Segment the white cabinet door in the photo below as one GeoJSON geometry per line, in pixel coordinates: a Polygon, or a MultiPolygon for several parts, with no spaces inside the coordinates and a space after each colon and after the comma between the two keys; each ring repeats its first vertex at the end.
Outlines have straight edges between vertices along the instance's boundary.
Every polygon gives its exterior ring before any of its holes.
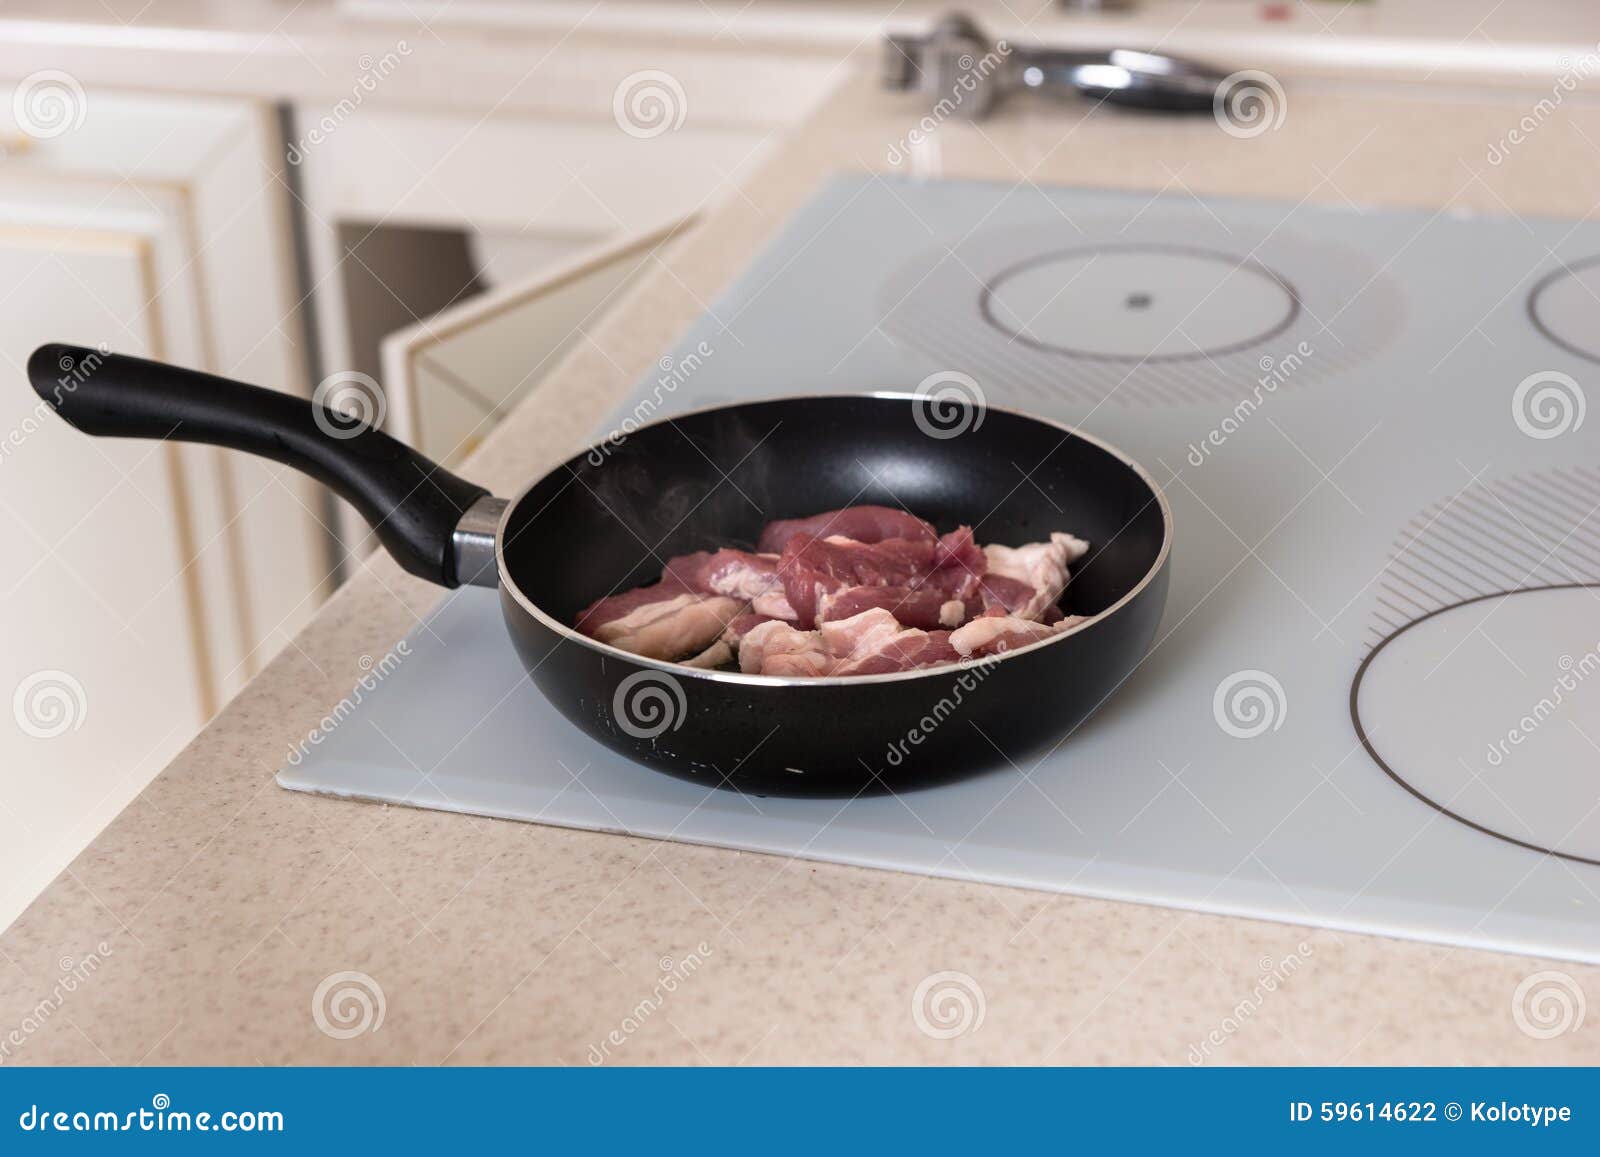
{"type": "MultiPolygon", "coordinates": [[[[207,447],[87,438],[64,425],[29,390],[22,368],[35,345],[58,340],[166,360],[304,393],[280,186],[268,165],[271,124],[262,110],[242,102],[179,101],[95,91],[87,95],[82,122],[52,137],[0,124],[7,147],[0,165],[0,465],[0,674],[0,847],[0,927],[8,923],[311,615],[326,591],[327,550],[314,487],[287,469],[207,447]]],[[[0,98],[0,118],[23,105],[0,98]]]]}
{"type": "Polygon", "coordinates": [[[0,736],[0,926],[8,922],[186,742],[216,705],[206,618],[186,563],[197,545],[190,487],[178,449],[165,443],[92,441],[65,426],[26,386],[22,366],[41,333],[94,346],[116,335],[118,349],[155,354],[162,343],[146,307],[154,287],[148,239],[136,231],[105,230],[93,238],[36,227],[0,226],[0,284],[11,288],[0,305],[0,359],[7,387],[0,391],[0,606],[0,685],[7,707],[0,736]]]}
{"type": "Polygon", "coordinates": [[[604,245],[445,311],[391,336],[383,346],[384,386],[389,402],[388,429],[448,467],[468,455],[509,408],[528,395],[573,344],[581,342],[638,273],[651,265],[660,247],[671,244],[690,224],[686,220],[655,229],[624,241],[604,245]]]}

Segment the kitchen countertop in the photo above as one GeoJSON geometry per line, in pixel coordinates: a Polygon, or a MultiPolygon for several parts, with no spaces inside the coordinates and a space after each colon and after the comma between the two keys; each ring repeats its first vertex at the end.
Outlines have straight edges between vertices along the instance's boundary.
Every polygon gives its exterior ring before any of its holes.
{"type": "MultiPolygon", "coordinates": [[[[0,1046],[6,1063],[586,1063],[614,1030],[609,1063],[1184,1063],[1209,1032],[1224,1038],[1209,1051],[1218,1063],[1563,1063],[1600,1061],[1600,1027],[1537,1040],[1515,1026],[1512,995],[1527,976],[1553,967],[1600,996],[1600,968],[1110,902],[290,794],[272,779],[289,750],[439,595],[376,557],[0,938],[0,1046]],[[945,1040],[918,1030],[911,1003],[919,982],[943,970],[964,973],[982,990],[985,1012],[976,1030],[945,1040]],[[339,972],[363,972],[384,995],[382,1028],[343,1039],[319,1030],[312,1006],[319,983],[339,972]],[[663,963],[695,954],[699,969],[657,1002],[663,963]],[[1293,976],[1261,996],[1262,961],[1302,956],[1293,976]],[[93,954],[97,969],[57,1001],[51,993],[93,954]]],[[[1514,93],[1488,98],[1403,86],[1291,86],[1285,127],[1248,141],[1225,136],[1209,120],[1085,114],[1086,105],[1029,106],[978,126],[947,123],[926,163],[946,175],[1522,214],[1589,215],[1600,201],[1600,110],[1572,99],[1496,167],[1485,150],[1529,109],[1514,93]]],[[[746,187],[681,242],[487,441],[462,472],[505,493],[578,447],[610,407],[831,171],[886,168],[885,153],[924,113],[916,99],[874,91],[866,64],[746,187]]]]}

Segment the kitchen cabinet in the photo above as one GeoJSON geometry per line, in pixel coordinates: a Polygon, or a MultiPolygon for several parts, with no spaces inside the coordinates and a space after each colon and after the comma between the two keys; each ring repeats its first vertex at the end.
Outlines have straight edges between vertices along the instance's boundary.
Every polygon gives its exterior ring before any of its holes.
{"type": "MultiPolygon", "coordinates": [[[[628,283],[678,222],[738,184],[837,77],[828,55],[656,45],[625,39],[587,44],[581,67],[562,55],[524,89],[535,105],[486,108],[417,99],[405,89],[430,71],[419,62],[369,105],[309,93],[291,97],[287,134],[271,95],[165,95],[160,67],[148,66],[123,90],[38,64],[119,70],[130,55],[97,56],[93,50],[0,56],[7,96],[0,104],[0,364],[11,385],[0,393],[0,511],[11,544],[0,565],[0,693],[16,696],[15,723],[0,728],[0,844],[0,926],[5,925],[296,632],[331,590],[336,541],[370,542],[346,509],[309,481],[272,464],[206,447],[89,441],[52,417],[25,386],[23,366],[33,347],[51,339],[167,360],[306,395],[317,377],[378,369],[378,349],[352,340],[347,296],[353,255],[347,240],[377,226],[462,231],[482,261],[490,293],[435,317],[432,308],[400,311],[413,323],[385,345],[388,428],[453,461],[472,446],[628,283]],[[666,76],[669,125],[642,130],[616,109],[618,91],[666,76]]],[[[213,92],[236,92],[249,54],[226,70],[213,92]]]]}
{"type": "MultiPolygon", "coordinates": [[[[56,121],[36,121],[20,100],[0,129],[6,148],[0,171],[0,506],[7,550],[0,554],[0,689],[12,709],[0,721],[0,925],[10,920],[303,624],[325,596],[328,553],[316,488],[291,471],[206,447],[85,439],[56,418],[27,386],[23,368],[33,347],[51,340],[169,360],[295,392],[306,392],[281,193],[269,165],[272,121],[258,104],[77,90],[58,81],[56,121]]],[[[61,367],[64,378],[93,367],[61,367]]]]}
{"type": "Polygon", "coordinates": [[[383,345],[383,376],[390,405],[389,424],[395,434],[449,467],[470,453],[510,407],[525,397],[555,367],[561,354],[585,337],[639,273],[651,267],[661,249],[672,245],[691,225],[687,220],[655,228],[620,242],[594,247],[590,252],[465,302],[391,336],[383,345]]]}
{"type": "MultiPolygon", "coordinates": [[[[621,244],[614,255],[626,264],[629,242],[713,205],[743,182],[842,75],[837,56],[767,42],[733,47],[708,41],[650,41],[615,34],[580,38],[563,49],[534,50],[487,111],[408,101],[396,91],[418,80],[427,44],[399,41],[387,56],[369,54],[372,97],[332,106],[320,99],[294,103],[294,172],[303,201],[309,280],[318,287],[316,313],[325,372],[350,369],[379,376],[387,395],[386,427],[404,439],[429,428],[421,448],[449,457],[470,429],[484,435],[531,370],[559,351],[547,335],[557,323],[570,328],[620,284],[623,265],[575,276],[599,244],[621,244]],[[463,230],[492,285],[497,264],[520,269],[521,276],[465,311],[416,309],[404,284],[373,287],[349,238],[379,229],[463,230]],[[409,323],[389,343],[381,364],[356,318],[372,313],[348,300],[355,292],[380,293],[409,323]],[[485,348],[501,353],[450,369],[454,333],[481,320],[498,334],[485,348]],[[540,297],[538,333],[519,333],[516,312],[502,317],[502,304],[540,297]],[[559,283],[563,307],[550,300],[559,283]]],[[[347,520],[345,541],[366,538],[347,520]]]]}

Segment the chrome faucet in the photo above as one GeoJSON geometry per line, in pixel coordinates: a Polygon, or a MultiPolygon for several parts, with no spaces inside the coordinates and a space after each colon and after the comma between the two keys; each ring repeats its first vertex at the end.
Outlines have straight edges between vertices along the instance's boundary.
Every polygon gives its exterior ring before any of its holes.
{"type": "Polygon", "coordinates": [[[885,88],[901,91],[921,90],[948,106],[950,114],[976,120],[986,116],[997,101],[1009,93],[1031,90],[1083,96],[1106,103],[1155,111],[1180,112],[1211,111],[1218,86],[1226,77],[1224,73],[1182,58],[1125,49],[1080,52],[991,41],[971,18],[957,12],[941,18],[925,36],[889,34],[886,39],[883,81],[885,88]],[[959,99],[949,99],[959,89],[959,99]]]}

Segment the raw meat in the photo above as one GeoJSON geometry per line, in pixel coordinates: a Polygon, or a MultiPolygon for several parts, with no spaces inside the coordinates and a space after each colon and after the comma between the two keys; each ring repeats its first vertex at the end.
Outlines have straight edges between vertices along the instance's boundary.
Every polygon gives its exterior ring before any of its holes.
{"type": "Polygon", "coordinates": [[[967,619],[966,606],[962,601],[949,599],[937,589],[905,586],[852,586],[821,594],[817,599],[816,622],[821,623],[850,618],[872,608],[887,610],[904,626],[926,629],[950,628],[967,619]]]}
{"type": "Polygon", "coordinates": [[[803,628],[816,624],[820,605],[826,596],[850,588],[911,587],[934,569],[937,539],[889,539],[870,544],[837,536],[824,538],[799,533],[787,540],[778,565],[788,602],[796,613],[794,617],[803,628]]]}
{"type": "Polygon", "coordinates": [[[740,614],[746,605],[735,599],[662,588],[668,584],[659,585],[600,601],[578,620],[578,629],[591,637],[630,652],[653,658],[672,660],[702,652],[720,638],[730,621],[740,614]],[[623,601],[647,591],[657,596],[628,605],[623,601]]]}
{"type": "Polygon", "coordinates": [[[978,658],[1001,654],[1027,646],[1067,630],[1086,620],[1084,616],[1068,616],[1051,625],[1012,616],[981,616],[950,633],[950,645],[963,658],[978,658]]]}
{"type": "Polygon", "coordinates": [[[664,573],[677,579],[688,589],[736,598],[748,603],[756,613],[776,618],[793,619],[796,615],[786,598],[779,568],[780,560],[777,554],[753,553],[731,549],[722,549],[713,553],[699,552],[669,560],[664,573]]]}
{"type": "Polygon", "coordinates": [[[1002,577],[1032,588],[1032,595],[1019,606],[1003,596],[999,596],[1009,612],[1023,619],[1039,620],[1046,608],[1056,603],[1065,589],[1071,564],[1088,552],[1089,544],[1068,534],[1052,533],[1048,542],[1035,543],[1013,548],[1000,545],[990,545],[983,548],[987,561],[989,575],[1002,577]]]}
{"type": "Polygon", "coordinates": [[[837,536],[868,544],[892,538],[933,541],[938,537],[932,525],[904,511],[881,506],[863,505],[823,513],[800,519],[780,520],[769,523],[760,536],[757,550],[767,553],[781,553],[791,538],[801,534],[817,537],[837,536]]]}
{"type": "Polygon", "coordinates": [[[739,652],[742,672],[791,677],[845,676],[888,673],[957,662],[961,657],[950,643],[950,632],[905,629],[891,613],[875,608],[844,620],[827,623],[814,631],[802,631],[778,620],[763,624],[748,633],[739,652]]]}
{"type": "Polygon", "coordinates": [[[1087,552],[1088,544],[1066,533],[1017,547],[978,545],[969,526],[940,535],[925,521],[890,507],[861,506],[767,525],[754,552],[728,548],[669,558],[658,584],[597,600],[578,617],[579,631],[627,650],[706,669],[737,661],[743,672],[793,677],[878,674],[942,665],[1006,653],[1079,625],[1081,616],[1065,616],[1057,605],[1070,578],[1070,566],[1087,552]]]}

